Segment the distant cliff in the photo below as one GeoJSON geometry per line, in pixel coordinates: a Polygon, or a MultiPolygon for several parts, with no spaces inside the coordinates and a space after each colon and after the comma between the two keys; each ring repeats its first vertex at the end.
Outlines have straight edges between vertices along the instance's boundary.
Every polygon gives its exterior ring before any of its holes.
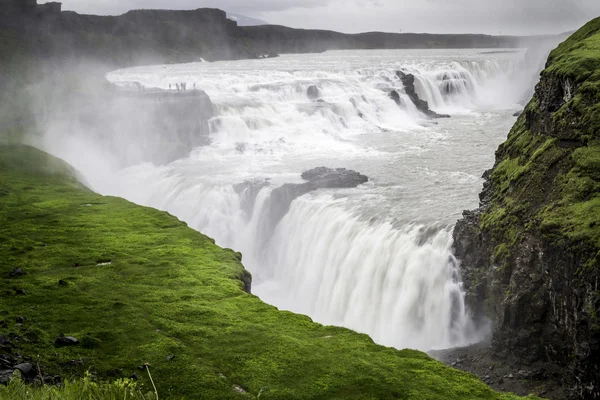
{"type": "Polygon", "coordinates": [[[286,53],[315,52],[336,49],[394,49],[417,48],[497,48],[527,46],[544,38],[538,37],[523,38],[505,36],[469,35],[398,34],[377,32],[350,35],[331,31],[295,29],[270,25],[241,27],[221,10],[207,8],[187,11],[149,10],[134,10],[120,16],[105,16],[83,15],[72,12],[13,15],[0,17],[0,29],[2,36],[0,43],[0,59],[14,53],[15,49],[43,57],[85,57],[120,66],[138,64],[193,61],[201,57],[208,60],[221,60],[255,58],[268,52],[286,53]]]}
{"type": "Polygon", "coordinates": [[[235,22],[227,18],[225,12],[215,9],[200,9],[192,11],[142,10],[131,11],[120,16],[106,16],[84,15],[70,12],[41,16],[22,15],[18,17],[0,19],[0,27],[4,35],[20,39],[19,50],[25,50],[28,54],[43,57],[56,57],[87,58],[118,66],[127,66],[136,64],[170,62],[188,62],[203,57],[211,60],[245,58],[253,57],[245,44],[239,42],[239,28],[235,22]]]}
{"type": "Polygon", "coordinates": [[[435,49],[452,48],[511,48],[530,45],[546,38],[536,37],[493,36],[477,34],[463,34],[459,35],[445,34],[420,34],[410,33],[402,34],[379,32],[372,32],[356,34],[345,34],[332,31],[295,29],[282,26],[266,25],[242,27],[243,36],[256,47],[264,48],[281,53],[293,53],[316,52],[331,50],[370,49],[418,49],[431,48],[435,49]]]}
{"type": "Polygon", "coordinates": [[[569,388],[567,395],[573,398],[595,399],[600,397],[600,75],[600,19],[596,19],[578,31],[551,53],[534,95],[504,143],[497,150],[495,167],[486,173],[480,209],[466,213],[454,231],[456,252],[461,261],[470,306],[480,321],[489,318],[494,324],[493,347],[496,353],[520,363],[542,365],[541,374],[552,375],[569,388]]]}

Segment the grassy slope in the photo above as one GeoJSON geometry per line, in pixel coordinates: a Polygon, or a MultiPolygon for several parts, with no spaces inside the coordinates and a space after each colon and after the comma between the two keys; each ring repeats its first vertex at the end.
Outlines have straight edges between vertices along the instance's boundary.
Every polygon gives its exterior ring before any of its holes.
{"type": "Polygon", "coordinates": [[[148,361],[161,398],[219,399],[256,397],[262,390],[261,399],[328,399],[343,398],[390,399],[512,399],[511,395],[497,394],[472,376],[449,368],[416,351],[400,351],[379,346],[367,337],[341,328],[320,326],[306,317],[280,311],[243,292],[241,278],[245,272],[236,253],[216,247],[212,241],[166,213],[138,206],[121,199],[100,196],[86,189],[72,177],[73,171],[66,164],[31,147],[2,145],[0,153],[0,318],[9,323],[0,334],[16,333],[29,341],[19,343],[24,354],[40,354],[40,363],[50,370],[80,377],[87,369],[107,379],[129,376],[135,372],[144,377],[136,367],[148,361]],[[53,341],[61,333],[77,337],[83,345],[69,348],[54,348],[53,341]],[[8,277],[14,267],[22,267],[28,275],[17,278],[8,277]],[[15,324],[17,315],[27,318],[22,327],[15,324]],[[83,366],[72,366],[69,360],[83,360],[83,366]],[[245,389],[247,394],[233,390],[234,384],[245,389]],[[26,295],[16,295],[17,289],[25,289],[26,295]],[[167,355],[176,355],[170,362],[167,355]]]}
{"type": "MultiPolygon", "coordinates": [[[[482,229],[493,231],[499,244],[496,250],[496,263],[509,256],[511,247],[517,244],[524,230],[538,230],[561,246],[577,246],[580,252],[595,254],[600,248],[600,187],[600,17],[590,22],[551,53],[547,68],[542,73],[542,81],[549,87],[567,83],[573,88],[570,99],[560,109],[548,111],[539,94],[544,88],[538,86],[538,92],[508,136],[508,140],[502,145],[497,154],[498,162],[492,174],[493,194],[491,205],[481,219],[482,229]]],[[[589,260],[588,267],[596,267],[596,256],[589,260]]]]}

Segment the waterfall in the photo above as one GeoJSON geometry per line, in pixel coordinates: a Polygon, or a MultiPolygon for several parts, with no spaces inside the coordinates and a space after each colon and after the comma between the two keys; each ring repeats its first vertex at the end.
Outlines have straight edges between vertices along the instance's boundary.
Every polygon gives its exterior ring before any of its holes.
{"type": "MultiPolygon", "coordinates": [[[[115,159],[131,160],[132,142],[119,146],[119,140],[126,141],[127,133],[116,128],[108,150],[96,134],[92,141],[78,128],[66,135],[64,120],[48,125],[45,148],[79,168],[95,190],[168,211],[225,246],[242,252],[246,268],[253,274],[253,293],[275,306],[308,315],[318,322],[348,327],[370,335],[376,342],[399,348],[434,349],[466,344],[478,340],[465,307],[458,264],[452,254],[452,226],[462,209],[472,208],[483,170],[492,162],[493,149],[505,135],[506,115],[512,115],[522,89],[509,84],[516,70],[517,56],[484,56],[471,52],[461,57],[404,52],[333,52],[310,56],[285,56],[270,60],[143,67],[113,72],[107,76],[113,83],[141,82],[145,87],[165,90],[179,82],[193,83],[208,94],[213,108],[198,125],[209,132],[208,139],[174,162],[137,157],[142,162],[116,165],[115,159]],[[353,189],[324,189],[308,193],[279,208],[271,194],[284,184],[301,183],[301,172],[321,165],[354,169],[371,177],[370,182],[353,189]],[[414,74],[417,94],[435,111],[452,113],[453,119],[434,123],[419,112],[406,94],[396,71],[414,74]],[[492,122],[492,137],[477,127],[483,118],[492,122]],[[310,99],[307,94],[313,85],[318,92],[318,99],[310,99]],[[400,94],[399,104],[389,97],[393,89],[400,94]],[[490,157],[478,157],[484,145],[490,157]]],[[[144,124],[148,134],[166,143],[173,139],[168,126],[158,131],[144,124]]],[[[120,111],[128,118],[147,120],[145,108],[129,107],[120,111]]]]}

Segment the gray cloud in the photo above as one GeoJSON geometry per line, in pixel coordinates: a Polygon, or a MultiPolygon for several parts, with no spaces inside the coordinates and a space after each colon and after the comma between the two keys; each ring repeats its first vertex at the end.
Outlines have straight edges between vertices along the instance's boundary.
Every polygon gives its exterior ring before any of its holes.
{"type": "Polygon", "coordinates": [[[600,15],[600,0],[409,0],[63,0],[65,8],[87,13],[110,14],[120,14],[130,9],[149,8],[190,9],[205,7],[213,7],[267,20],[271,23],[303,28],[331,29],[346,32],[374,31],[452,33],[464,33],[471,32],[497,34],[526,34],[557,33],[575,29],[587,21],[600,15]]]}

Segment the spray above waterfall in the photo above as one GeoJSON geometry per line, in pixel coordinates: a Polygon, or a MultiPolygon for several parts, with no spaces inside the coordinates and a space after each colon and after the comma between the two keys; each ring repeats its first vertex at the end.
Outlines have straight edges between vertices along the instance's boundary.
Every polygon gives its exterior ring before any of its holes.
{"type": "Polygon", "coordinates": [[[508,130],[521,93],[520,54],[487,55],[472,51],[377,51],[329,52],[317,55],[288,55],[275,59],[132,68],[107,75],[117,86],[138,81],[150,90],[167,90],[174,82],[186,82],[205,91],[211,104],[201,109],[186,103],[185,112],[161,126],[153,122],[162,103],[121,109],[131,123],[111,125],[113,130],[87,137],[81,122],[58,120],[48,125],[45,148],[79,168],[95,190],[168,211],[216,240],[218,244],[243,252],[245,266],[253,273],[253,293],[278,307],[309,315],[319,322],[345,326],[368,334],[381,344],[427,350],[466,344],[479,339],[465,309],[458,266],[452,254],[451,228],[463,209],[473,208],[482,172],[491,166],[493,152],[508,130]],[[190,120],[202,129],[204,141],[195,143],[175,161],[166,160],[156,143],[187,143],[190,120]],[[433,120],[419,110],[397,72],[414,75],[414,93],[435,112],[451,114],[451,119],[433,120]],[[329,174],[325,185],[302,173],[317,167],[329,167],[318,171],[348,171],[353,184],[337,184],[329,174]],[[131,149],[153,149],[133,158],[131,149]]]}

